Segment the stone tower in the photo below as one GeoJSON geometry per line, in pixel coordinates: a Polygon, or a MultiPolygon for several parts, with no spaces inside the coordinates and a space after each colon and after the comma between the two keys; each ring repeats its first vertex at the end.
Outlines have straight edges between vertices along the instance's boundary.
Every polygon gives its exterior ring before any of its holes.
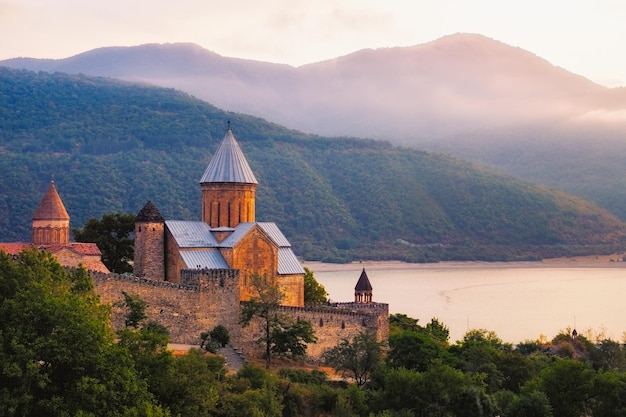
{"type": "Polygon", "coordinates": [[[165,221],[161,214],[152,201],[148,201],[138,214],[135,220],[135,244],[134,267],[134,276],[155,280],[163,280],[165,276],[165,221]]]}
{"type": "Polygon", "coordinates": [[[70,226],[70,218],[60,198],[55,186],[54,181],[50,181],[49,187],[41,201],[33,216],[32,231],[32,243],[36,245],[69,244],[70,226]]]}
{"type": "Polygon", "coordinates": [[[355,287],[355,303],[372,303],[372,287],[364,268],[355,287]]]}
{"type": "Polygon", "coordinates": [[[212,228],[235,228],[239,223],[250,222],[255,222],[255,197],[256,187],[258,183],[229,126],[219,148],[212,158],[200,181],[202,193],[202,221],[208,224],[212,228]]]}

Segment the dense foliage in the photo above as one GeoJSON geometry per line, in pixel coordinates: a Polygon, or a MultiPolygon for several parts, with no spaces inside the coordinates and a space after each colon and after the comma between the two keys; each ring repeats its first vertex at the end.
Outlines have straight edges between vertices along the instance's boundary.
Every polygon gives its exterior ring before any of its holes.
{"type": "Polygon", "coordinates": [[[260,331],[262,335],[257,342],[265,346],[265,368],[270,369],[271,359],[274,355],[297,357],[306,357],[307,343],[315,343],[317,338],[310,322],[299,318],[295,320],[280,309],[284,299],[284,294],[279,284],[257,274],[253,274],[250,279],[252,289],[250,299],[243,304],[240,313],[240,323],[244,328],[249,326],[255,317],[260,323],[260,331]]]}
{"type": "Polygon", "coordinates": [[[396,259],[422,263],[448,259],[512,260],[615,251],[623,241],[625,226],[618,219],[582,200],[489,172],[471,164],[443,156],[392,146],[386,142],[305,135],[246,115],[227,113],[188,95],[173,90],[153,88],[99,78],[0,69],[0,166],[6,178],[0,185],[0,241],[28,240],[32,215],[52,175],[75,226],[109,212],[136,213],[151,198],[166,218],[199,219],[200,191],[197,182],[224,133],[226,121],[230,119],[235,134],[259,182],[257,193],[257,219],[276,222],[291,242],[296,253],[308,260],[345,261],[360,259],[396,259]]]}
{"type": "Polygon", "coordinates": [[[89,219],[85,225],[78,229],[73,229],[72,232],[77,242],[89,242],[96,243],[102,254],[101,260],[110,271],[118,273],[132,272],[133,268],[131,264],[134,257],[134,225],[135,215],[131,213],[108,213],[103,215],[100,220],[94,218],[89,219]]]}
{"type": "Polygon", "coordinates": [[[100,303],[84,270],[64,270],[47,252],[25,251],[17,259],[0,252],[0,416],[123,416],[290,417],[335,416],[347,417],[472,416],[609,417],[626,415],[626,350],[621,343],[599,337],[593,341],[567,328],[551,340],[524,341],[515,346],[502,342],[495,333],[482,329],[470,330],[462,340],[450,345],[447,340],[447,327],[436,319],[424,326],[406,315],[391,315],[389,344],[385,349],[367,334],[341,341],[327,357],[340,371],[347,370],[349,378],[342,381],[319,370],[284,368],[269,371],[249,363],[236,373],[228,373],[223,358],[194,349],[180,357],[167,350],[168,331],[160,323],[142,320],[142,305],[133,298],[125,298],[129,326],[114,334],[108,326],[109,308],[100,303]]]}

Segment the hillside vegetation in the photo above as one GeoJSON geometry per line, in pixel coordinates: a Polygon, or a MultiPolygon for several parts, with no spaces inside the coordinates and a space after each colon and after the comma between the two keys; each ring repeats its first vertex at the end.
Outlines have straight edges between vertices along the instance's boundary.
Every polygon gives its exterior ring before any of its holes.
{"type": "Polygon", "coordinates": [[[4,178],[0,185],[0,240],[29,240],[31,217],[52,175],[72,220],[72,228],[108,212],[136,212],[151,198],[166,218],[199,219],[200,199],[199,178],[223,136],[227,119],[231,120],[234,133],[259,181],[257,192],[257,220],[276,222],[291,242],[297,254],[309,260],[345,261],[359,259],[400,259],[410,261],[433,261],[445,259],[468,259],[509,260],[609,251],[620,248],[625,231],[623,222],[596,206],[568,195],[495,174],[477,166],[448,157],[392,146],[388,142],[306,135],[254,117],[224,111],[178,91],[78,75],[38,73],[0,68],[0,165],[4,178]]]}
{"type": "Polygon", "coordinates": [[[398,145],[443,153],[578,196],[593,202],[626,221],[626,189],[623,172],[626,161],[626,88],[606,88],[556,66],[532,53],[477,34],[458,33],[416,46],[360,50],[341,57],[298,67],[221,56],[197,45],[181,43],[100,48],[62,59],[18,58],[0,61],[0,65],[22,69],[101,76],[179,89],[224,109],[258,116],[304,132],[332,136],[348,135],[387,140],[398,145]]]}

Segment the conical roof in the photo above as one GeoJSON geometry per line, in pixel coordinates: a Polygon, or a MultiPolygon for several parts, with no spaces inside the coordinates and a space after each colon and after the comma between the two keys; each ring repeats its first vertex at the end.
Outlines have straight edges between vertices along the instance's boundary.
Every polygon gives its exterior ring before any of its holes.
{"type": "Polygon", "coordinates": [[[372,287],[368,277],[365,271],[364,267],[363,270],[355,287],[356,292],[357,291],[371,291],[372,287]]]}
{"type": "Polygon", "coordinates": [[[135,218],[135,222],[151,222],[155,223],[160,222],[164,222],[164,219],[157,207],[153,203],[150,199],[140,211],[135,218]]]}
{"type": "Polygon", "coordinates": [[[69,220],[70,218],[55,187],[54,181],[51,181],[48,189],[41,201],[33,216],[33,220],[69,220]]]}
{"type": "Polygon", "coordinates": [[[219,148],[212,158],[199,183],[236,183],[259,184],[254,175],[230,128],[228,128],[219,148]]]}

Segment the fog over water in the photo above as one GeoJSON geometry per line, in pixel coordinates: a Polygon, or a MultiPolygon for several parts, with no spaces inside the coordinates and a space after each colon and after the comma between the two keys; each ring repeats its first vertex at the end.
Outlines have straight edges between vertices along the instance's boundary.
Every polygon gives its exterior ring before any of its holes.
{"type": "Polygon", "coordinates": [[[350,301],[354,299],[354,287],[364,267],[373,287],[373,301],[389,303],[390,313],[402,313],[419,320],[419,324],[426,325],[434,316],[450,328],[450,343],[462,338],[469,329],[483,328],[494,331],[506,342],[514,343],[546,337],[549,341],[561,331],[575,328],[580,333],[592,339],[600,335],[619,341],[626,330],[626,263],[614,262],[601,265],[579,266],[548,265],[541,263],[466,263],[423,265],[419,264],[375,263],[336,265],[310,263],[305,265],[314,272],[315,278],[324,285],[332,301],[350,301]]]}

